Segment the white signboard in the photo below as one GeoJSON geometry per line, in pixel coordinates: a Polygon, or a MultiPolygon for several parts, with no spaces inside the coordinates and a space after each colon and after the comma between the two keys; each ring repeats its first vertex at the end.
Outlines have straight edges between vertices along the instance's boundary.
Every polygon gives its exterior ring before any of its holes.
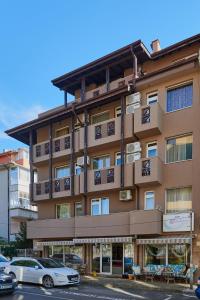
{"type": "MultiPolygon", "coordinates": [[[[187,232],[191,230],[191,213],[177,213],[175,214],[167,214],[163,215],[163,232],[187,232]]],[[[194,215],[192,212],[192,230],[194,230],[194,215]]]]}

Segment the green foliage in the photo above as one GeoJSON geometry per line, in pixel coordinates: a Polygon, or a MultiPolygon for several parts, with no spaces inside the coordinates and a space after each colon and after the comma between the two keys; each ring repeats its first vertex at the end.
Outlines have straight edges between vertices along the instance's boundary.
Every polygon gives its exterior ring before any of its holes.
{"type": "Polygon", "coordinates": [[[20,226],[20,230],[16,237],[16,241],[14,242],[15,246],[17,249],[21,249],[32,248],[33,244],[32,246],[32,240],[27,239],[27,230],[26,223],[21,223],[20,226]]]}

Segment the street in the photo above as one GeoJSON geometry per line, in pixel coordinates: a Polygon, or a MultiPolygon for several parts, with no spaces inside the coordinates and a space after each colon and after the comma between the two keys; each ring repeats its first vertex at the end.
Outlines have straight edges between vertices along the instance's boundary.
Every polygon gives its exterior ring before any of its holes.
{"type": "Polygon", "coordinates": [[[1,296],[1,299],[12,300],[43,300],[47,299],[74,300],[86,299],[117,300],[124,300],[128,299],[143,300],[149,299],[158,300],[179,300],[196,299],[196,298],[193,292],[171,293],[167,292],[163,292],[150,290],[136,289],[132,291],[119,288],[116,288],[112,286],[104,287],[99,287],[88,284],[82,284],[78,286],[70,287],[55,288],[51,289],[46,289],[42,287],[34,285],[23,284],[19,284],[18,288],[15,293],[11,296],[1,296]]]}

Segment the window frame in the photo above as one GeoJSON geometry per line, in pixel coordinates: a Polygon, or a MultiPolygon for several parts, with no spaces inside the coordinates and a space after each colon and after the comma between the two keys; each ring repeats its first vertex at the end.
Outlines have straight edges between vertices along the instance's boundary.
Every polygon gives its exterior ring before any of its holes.
{"type": "Polygon", "coordinates": [[[77,204],[81,204],[82,210],[82,214],[83,212],[83,203],[81,201],[77,201],[76,203],[75,201],[75,208],[74,206],[75,210],[74,208],[75,216],[76,217],[83,216],[83,214],[81,215],[77,215],[76,210],[76,206],[77,204]]]}
{"type": "Polygon", "coordinates": [[[146,103],[147,105],[151,105],[159,102],[158,97],[158,91],[153,91],[155,92],[150,92],[146,94],[146,103]],[[151,102],[148,100],[150,100],[149,96],[153,96],[154,95],[157,94],[157,101],[152,103],[148,103],[151,102]]]}
{"type": "Polygon", "coordinates": [[[158,155],[158,142],[157,141],[153,141],[151,142],[147,142],[146,145],[146,157],[149,158],[153,157],[148,155],[148,151],[149,149],[148,150],[149,145],[154,144],[156,144],[156,152],[157,152],[156,156],[152,156],[155,157],[159,156],[158,155]]]}
{"type": "Polygon", "coordinates": [[[91,213],[90,215],[95,217],[96,216],[101,216],[108,215],[110,214],[110,199],[107,197],[102,197],[98,198],[95,198],[91,199],[91,213]],[[102,200],[104,199],[108,199],[108,211],[109,213],[107,214],[102,214],[102,200]],[[99,202],[98,207],[99,205],[99,210],[100,214],[96,215],[93,215],[92,212],[93,212],[92,208],[93,204],[92,205],[93,201],[97,201],[99,202]]]}
{"type": "Polygon", "coordinates": [[[165,138],[165,164],[170,164],[177,163],[181,162],[190,161],[193,159],[193,133],[191,132],[183,134],[177,136],[173,136],[165,138]],[[169,162],[167,162],[167,141],[171,139],[175,139],[183,137],[185,137],[186,136],[192,136],[192,158],[188,159],[180,160],[169,162]]]}
{"type": "Polygon", "coordinates": [[[120,152],[115,152],[115,166],[119,166],[122,164],[120,163],[121,164],[116,164],[117,160],[117,156],[120,156],[120,159],[122,163],[121,156],[121,152],[119,151],[120,152]]]}
{"type": "Polygon", "coordinates": [[[121,116],[121,106],[117,106],[116,108],[115,106],[115,118],[120,117],[121,116]],[[117,115],[117,111],[120,110],[120,115],[118,117],[117,115]]]}
{"type": "Polygon", "coordinates": [[[63,220],[64,218],[64,220],[72,218],[71,217],[71,207],[70,203],[59,203],[61,204],[56,204],[56,219],[61,220],[63,220]],[[62,206],[63,205],[68,205],[69,207],[69,217],[66,217],[62,218],[58,217],[58,206],[62,206]]]}
{"type": "Polygon", "coordinates": [[[58,166],[54,168],[54,177],[55,179],[59,179],[66,178],[71,176],[71,170],[70,165],[60,165],[62,166],[58,166]],[[65,168],[66,167],[70,169],[70,175],[69,176],[59,177],[55,176],[57,175],[57,169],[61,168],[65,168]]]}
{"type": "Polygon", "coordinates": [[[100,123],[108,121],[110,118],[110,110],[106,110],[106,111],[101,112],[91,115],[91,125],[100,124],[100,123]],[[93,120],[94,117],[99,116],[104,114],[107,113],[109,114],[109,116],[108,120],[100,122],[94,123],[93,120]]]}
{"type": "Polygon", "coordinates": [[[171,113],[172,113],[183,110],[189,108],[191,108],[193,104],[193,102],[191,106],[189,106],[185,107],[171,111],[167,111],[167,92],[171,90],[176,89],[180,87],[180,88],[188,85],[192,85],[193,87],[194,83],[193,80],[190,80],[183,82],[175,84],[176,85],[169,86],[164,89],[166,90],[165,97],[165,112],[166,114],[171,113]]]}
{"type": "Polygon", "coordinates": [[[55,129],[55,138],[59,138],[63,136],[65,136],[69,134],[69,126],[65,125],[67,126],[64,126],[60,128],[55,129]],[[68,133],[64,135],[57,136],[57,134],[60,130],[61,131],[65,129],[67,129],[68,133]]]}
{"type": "Polygon", "coordinates": [[[92,157],[92,161],[91,159],[92,163],[92,170],[100,170],[107,169],[111,167],[111,155],[110,154],[107,154],[103,155],[92,157]],[[98,158],[102,158],[103,157],[109,157],[110,161],[110,166],[109,167],[105,167],[101,169],[97,168],[99,169],[94,169],[93,166],[93,161],[98,158]]]}
{"type": "Polygon", "coordinates": [[[165,206],[164,210],[165,214],[174,214],[185,213],[190,212],[192,211],[192,207],[191,210],[187,211],[173,212],[167,212],[167,190],[181,189],[186,188],[191,188],[191,205],[192,203],[192,194],[193,192],[192,185],[190,185],[186,186],[170,187],[165,189],[165,206]]]}
{"type": "Polygon", "coordinates": [[[151,190],[147,191],[145,191],[145,194],[144,201],[145,199],[144,204],[144,210],[150,211],[151,210],[155,210],[155,191],[151,190]],[[153,208],[147,208],[146,203],[148,202],[146,201],[147,199],[146,195],[147,197],[147,193],[153,193],[154,197],[153,201],[154,203],[153,204],[153,208]]]}

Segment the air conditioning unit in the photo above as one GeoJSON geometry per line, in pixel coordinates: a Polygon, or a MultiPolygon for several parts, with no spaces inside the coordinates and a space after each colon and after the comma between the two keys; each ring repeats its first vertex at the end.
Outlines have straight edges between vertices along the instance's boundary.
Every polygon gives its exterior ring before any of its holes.
{"type": "MultiPolygon", "coordinates": [[[[80,166],[84,166],[84,156],[80,157],[78,157],[77,160],[77,165],[80,166]]],[[[88,155],[87,157],[87,165],[91,164],[90,163],[90,160],[88,155]]]]}
{"type": "Polygon", "coordinates": [[[140,103],[136,103],[126,106],[126,114],[130,114],[135,113],[135,110],[140,107],[140,103]]]}
{"type": "Polygon", "coordinates": [[[124,191],[120,191],[119,195],[119,199],[122,201],[128,201],[132,199],[132,195],[131,190],[122,190],[124,191]]]}
{"type": "Polygon", "coordinates": [[[135,143],[130,143],[126,145],[126,153],[132,153],[141,151],[141,146],[140,142],[133,142],[135,143]]]}
{"type": "Polygon", "coordinates": [[[141,158],[141,152],[134,152],[136,153],[131,153],[126,155],[126,163],[133,163],[137,160],[140,160],[141,158]]]}
{"type": "Polygon", "coordinates": [[[140,92],[139,92],[126,96],[126,104],[127,106],[132,104],[140,102],[141,98],[141,96],[140,92]]]}

